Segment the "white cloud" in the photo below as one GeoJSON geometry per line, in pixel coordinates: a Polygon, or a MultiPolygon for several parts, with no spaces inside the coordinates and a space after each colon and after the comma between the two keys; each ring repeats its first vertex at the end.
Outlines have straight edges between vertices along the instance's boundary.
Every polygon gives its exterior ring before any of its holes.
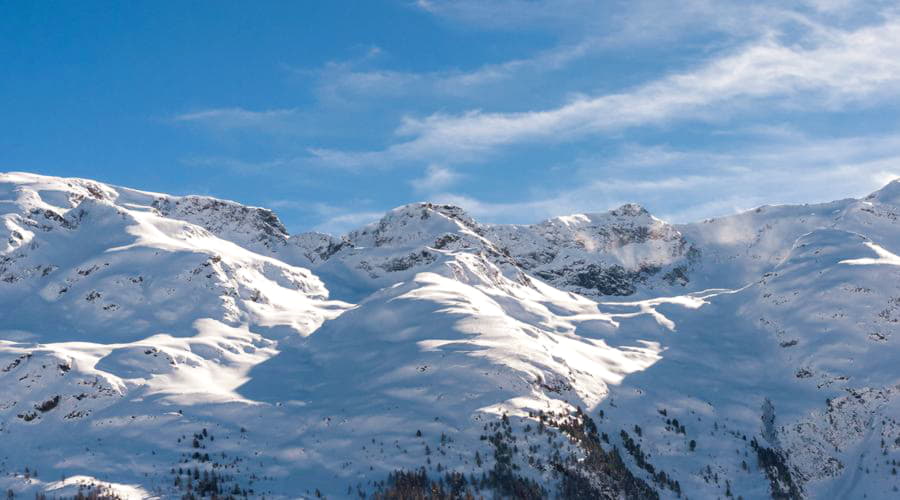
{"type": "Polygon", "coordinates": [[[424,176],[413,180],[409,182],[417,193],[431,193],[448,188],[454,184],[461,178],[460,174],[453,170],[439,165],[430,165],[427,169],[424,176]]]}
{"type": "MultiPolygon", "coordinates": [[[[524,30],[547,31],[563,35],[579,35],[586,32],[606,33],[611,37],[621,37],[623,31],[638,31],[625,26],[651,7],[657,16],[648,16],[655,20],[657,31],[672,21],[676,13],[680,19],[684,10],[692,10],[691,6],[702,2],[686,0],[676,3],[680,9],[671,8],[666,2],[639,0],[495,0],[487,2],[482,0],[420,0],[415,4],[422,10],[438,17],[459,23],[486,29],[520,31],[524,30]]],[[[650,35],[653,30],[644,30],[644,36],[650,35]]]]}
{"type": "Polygon", "coordinates": [[[323,222],[315,226],[312,230],[337,235],[341,235],[358,228],[368,223],[379,220],[384,214],[384,212],[376,211],[363,211],[357,212],[346,213],[330,217],[323,222]]]}
{"type": "Polygon", "coordinates": [[[835,139],[808,139],[770,144],[724,153],[689,151],[672,151],[657,147],[641,148],[637,146],[628,147],[622,156],[607,159],[603,164],[591,159],[574,180],[579,186],[535,196],[532,200],[509,202],[486,202],[462,194],[446,193],[434,196],[434,201],[458,204],[481,220],[492,222],[532,222],[555,216],[579,212],[603,211],[630,202],[640,203],[650,208],[665,207],[655,215],[673,222],[690,222],[713,216],[725,215],[764,204],[820,202],[849,197],[861,197],[900,177],[900,135],[835,139]],[[638,162],[640,168],[634,170],[632,162],[638,162]]]}
{"type": "Polygon", "coordinates": [[[276,127],[284,125],[288,119],[298,116],[299,112],[297,109],[279,109],[255,111],[237,107],[232,108],[214,108],[175,115],[172,120],[176,122],[195,124],[221,130],[276,127]]]}
{"type": "Polygon", "coordinates": [[[222,156],[196,156],[186,158],[181,160],[182,164],[193,167],[199,167],[219,169],[224,169],[234,174],[247,175],[252,175],[257,174],[290,168],[296,168],[303,165],[304,158],[276,158],[267,160],[253,161],[244,160],[237,158],[222,156]]]}
{"type": "Polygon", "coordinates": [[[413,160],[445,161],[474,159],[497,148],[526,141],[564,141],[626,128],[656,124],[713,114],[718,118],[763,100],[770,106],[787,106],[800,109],[835,109],[881,97],[897,95],[900,80],[900,22],[892,17],[888,22],[850,32],[834,31],[819,34],[813,47],[789,46],[770,37],[688,72],[671,75],[623,93],[578,98],[560,107],[546,110],[509,113],[491,113],[474,110],[461,114],[435,114],[421,119],[407,117],[396,131],[398,136],[412,138],[394,144],[381,151],[348,153],[318,149],[314,153],[325,161],[334,160],[346,165],[413,160]]]}
{"type": "Polygon", "coordinates": [[[849,0],[761,0],[753,2],[742,0],[553,0],[496,0],[489,2],[481,0],[420,0],[415,4],[418,8],[435,16],[464,24],[492,30],[523,30],[548,31],[564,37],[581,35],[585,33],[603,33],[608,43],[629,45],[654,42],[699,34],[721,33],[733,36],[751,36],[790,23],[871,21],[872,13],[896,5],[892,0],[868,0],[864,2],[849,0]]]}
{"type": "Polygon", "coordinates": [[[332,61],[317,71],[299,70],[302,74],[314,74],[318,80],[318,95],[324,101],[331,104],[344,104],[381,97],[408,98],[413,96],[454,98],[476,96],[485,86],[501,84],[524,75],[533,78],[535,74],[544,74],[565,68],[571,63],[584,57],[598,47],[597,39],[587,38],[577,43],[563,44],[530,56],[494,63],[487,63],[473,69],[466,70],[455,68],[426,72],[399,71],[381,68],[370,69],[371,58],[355,59],[344,61],[332,61]]]}
{"type": "Polygon", "coordinates": [[[267,202],[265,205],[278,211],[301,213],[307,218],[319,221],[312,228],[308,227],[292,228],[292,233],[296,233],[308,231],[315,231],[338,235],[346,234],[347,232],[379,219],[384,215],[383,211],[359,209],[362,207],[371,205],[371,200],[365,199],[353,199],[339,205],[324,202],[301,199],[275,199],[267,202]]]}
{"type": "MultiPolygon", "coordinates": [[[[376,58],[369,54],[344,61],[332,61],[319,70],[293,70],[298,73],[318,77],[318,93],[325,102],[348,104],[378,97],[408,98],[412,96],[478,97],[485,86],[504,84],[519,86],[550,74],[588,56],[627,46],[632,51],[637,44],[657,45],[663,41],[713,32],[724,35],[724,39],[715,41],[719,48],[776,31],[788,24],[803,25],[805,30],[818,30],[815,13],[826,9],[802,8],[806,3],[761,2],[752,4],[729,1],[687,0],[679,2],[652,0],[502,0],[490,2],[464,0],[440,1],[420,0],[413,5],[436,16],[491,29],[509,29],[519,31],[531,27],[558,32],[560,40],[555,46],[532,55],[482,65],[473,69],[450,68],[427,72],[401,71],[371,67],[376,58]]],[[[843,12],[847,10],[834,8],[827,11],[843,12]]],[[[374,55],[384,55],[380,49],[374,55]]]]}

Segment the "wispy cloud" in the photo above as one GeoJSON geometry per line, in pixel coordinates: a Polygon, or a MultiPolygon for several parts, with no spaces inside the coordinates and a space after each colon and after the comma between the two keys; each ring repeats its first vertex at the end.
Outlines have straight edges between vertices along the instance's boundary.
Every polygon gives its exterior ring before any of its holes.
{"type": "Polygon", "coordinates": [[[643,203],[651,209],[662,207],[656,215],[673,222],[690,222],[713,216],[724,215],[766,204],[828,201],[849,196],[863,196],[900,176],[900,135],[829,139],[809,138],[755,146],[724,152],[673,150],[654,146],[644,147],[634,145],[624,148],[621,155],[604,159],[588,159],[577,175],[580,185],[515,202],[491,202],[456,193],[445,193],[434,196],[435,201],[459,204],[480,219],[495,222],[527,222],[575,212],[602,211],[629,202],[643,203]]]}
{"type": "Polygon", "coordinates": [[[725,33],[731,36],[753,36],[788,23],[829,22],[858,23],[872,20],[872,13],[895,4],[890,0],[872,0],[865,2],[849,0],[801,0],[748,2],[741,0],[685,0],[674,2],[667,0],[497,0],[490,2],[478,0],[419,0],[415,4],[418,8],[435,16],[468,25],[494,29],[550,31],[562,36],[581,36],[585,33],[604,33],[604,39],[610,43],[632,45],[712,32],[725,33]]]}
{"type": "Polygon", "coordinates": [[[348,200],[345,204],[335,204],[324,202],[299,199],[278,199],[269,201],[265,205],[282,213],[296,213],[303,214],[305,218],[318,221],[311,226],[291,228],[292,233],[315,231],[336,235],[342,235],[352,230],[379,219],[384,215],[384,211],[360,209],[371,204],[371,200],[363,199],[348,200]]]}
{"type": "Polygon", "coordinates": [[[426,170],[424,176],[413,180],[409,182],[417,193],[432,193],[449,188],[460,180],[462,176],[457,172],[449,168],[438,165],[430,165],[426,170]]]}
{"type": "Polygon", "coordinates": [[[813,47],[786,45],[771,37],[712,61],[692,71],[671,75],[622,93],[579,98],[554,109],[509,113],[489,113],[475,110],[460,114],[434,114],[424,118],[407,117],[396,131],[397,137],[411,137],[380,151],[350,153],[317,149],[314,153],[325,161],[332,160],[345,165],[412,160],[442,161],[474,159],[499,147],[529,141],[559,142],[626,128],[701,117],[713,113],[717,118],[746,108],[750,103],[765,100],[767,106],[800,109],[838,109],[850,103],[859,104],[873,97],[897,96],[900,83],[900,21],[892,18],[882,24],[849,32],[830,31],[825,35],[820,33],[813,47]]]}
{"type": "Polygon", "coordinates": [[[471,69],[450,68],[434,71],[421,72],[393,70],[372,66],[377,59],[373,57],[356,58],[343,61],[332,61],[317,70],[299,69],[294,71],[306,76],[313,76],[317,81],[317,93],[322,101],[329,104],[345,104],[366,101],[379,97],[403,98],[408,99],[412,97],[451,98],[477,97],[488,86],[504,84],[518,77],[544,75],[565,68],[570,64],[583,58],[599,48],[597,38],[586,38],[575,42],[562,44],[527,56],[499,62],[487,63],[471,69]]]}
{"type": "Polygon", "coordinates": [[[381,211],[361,211],[359,212],[351,212],[333,216],[328,218],[313,228],[316,231],[337,235],[341,235],[358,228],[364,225],[379,220],[385,213],[381,211]]]}
{"type": "Polygon", "coordinates": [[[172,117],[173,122],[199,125],[219,130],[254,129],[267,128],[271,129],[283,127],[299,116],[300,112],[296,109],[274,109],[257,111],[241,108],[213,108],[179,114],[172,117]]]}
{"type": "Polygon", "coordinates": [[[218,169],[223,169],[235,174],[246,175],[251,175],[279,171],[283,171],[290,168],[298,168],[306,164],[308,157],[288,157],[254,161],[224,156],[195,156],[182,159],[181,163],[187,166],[194,167],[200,167],[218,169]]]}

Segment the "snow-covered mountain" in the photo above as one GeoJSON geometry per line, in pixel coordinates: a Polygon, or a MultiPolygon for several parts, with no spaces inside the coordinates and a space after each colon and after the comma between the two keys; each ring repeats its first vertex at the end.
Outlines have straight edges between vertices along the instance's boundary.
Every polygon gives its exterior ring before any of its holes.
{"type": "Polygon", "coordinates": [[[604,213],[561,216],[535,225],[493,225],[476,222],[459,207],[422,203],[399,207],[372,224],[339,237],[318,233],[289,234],[272,211],[211,198],[150,193],[83,180],[10,173],[0,176],[0,460],[0,487],[17,495],[71,496],[91,488],[124,498],[238,497],[561,498],[889,498],[898,496],[900,445],[900,180],[867,197],[814,205],[767,207],[694,224],[670,225],[633,204],[604,213]]]}

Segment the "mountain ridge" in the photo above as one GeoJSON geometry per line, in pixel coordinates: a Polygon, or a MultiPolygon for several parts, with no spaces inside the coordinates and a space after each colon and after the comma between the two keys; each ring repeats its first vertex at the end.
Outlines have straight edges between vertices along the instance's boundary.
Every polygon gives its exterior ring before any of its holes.
{"type": "Polygon", "coordinates": [[[694,224],[667,224],[633,203],[602,213],[564,216],[529,225],[481,224],[458,207],[423,202],[396,207],[379,220],[339,237],[317,233],[289,234],[273,211],[205,197],[178,197],[106,185],[96,181],[0,173],[0,237],[7,242],[0,256],[0,414],[0,486],[21,494],[75,495],[80,485],[95,484],[125,498],[175,498],[183,495],[288,498],[372,496],[431,491],[431,487],[478,496],[660,498],[728,496],[793,498],[891,495],[900,484],[892,472],[900,455],[900,374],[894,366],[900,329],[900,248],[898,180],[864,198],[817,204],[766,207],[694,224]]]}

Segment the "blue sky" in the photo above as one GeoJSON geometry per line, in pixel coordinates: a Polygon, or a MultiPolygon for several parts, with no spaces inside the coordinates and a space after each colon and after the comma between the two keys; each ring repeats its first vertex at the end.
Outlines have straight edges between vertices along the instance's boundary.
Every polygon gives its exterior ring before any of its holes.
{"type": "Polygon", "coordinates": [[[770,203],[809,202],[864,195],[900,175],[900,12],[895,2],[831,0],[740,2],[719,1],[473,0],[307,1],[286,2],[0,2],[0,169],[89,178],[153,191],[206,194],[274,208],[292,231],[315,229],[338,233],[370,221],[394,206],[421,200],[457,203],[484,222],[533,222],[555,215],[606,210],[625,202],[639,202],[662,218],[681,223],[770,203]]]}

